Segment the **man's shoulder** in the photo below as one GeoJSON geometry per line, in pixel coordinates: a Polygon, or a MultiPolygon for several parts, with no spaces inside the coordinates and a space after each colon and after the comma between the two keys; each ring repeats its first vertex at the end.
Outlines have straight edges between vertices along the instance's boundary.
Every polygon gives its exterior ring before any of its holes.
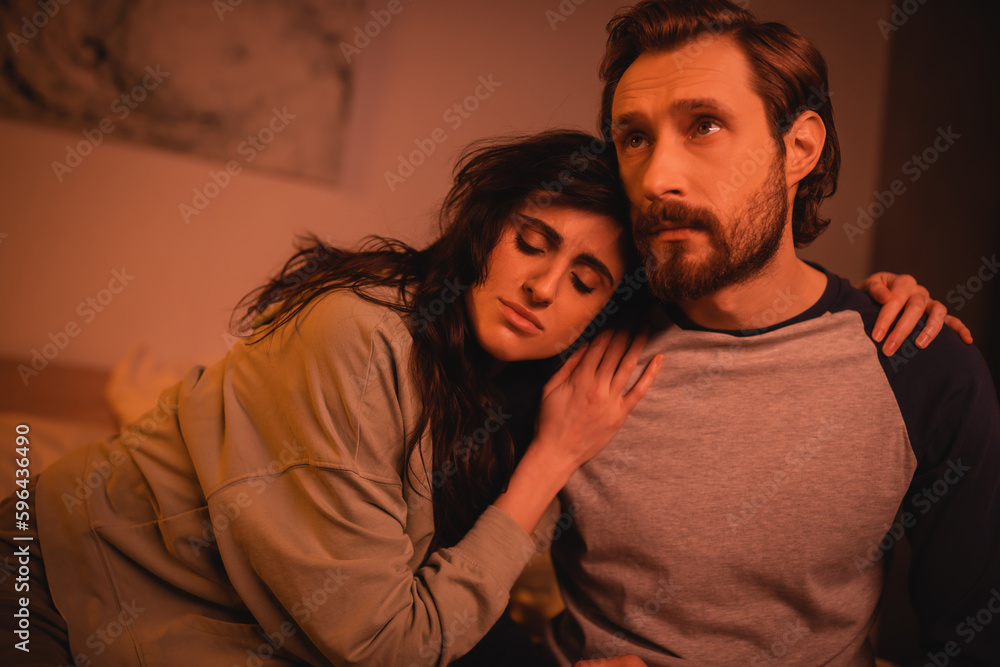
{"type": "MultiPolygon", "coordinates": [[[[973,440],[994,437],[986,435],[1000,420],[1000,411],[990,370],[981,352],[973,345],[965,343],[955,331],[946,326],[925,349],[918,348],[915,342],[926,322],[925,314],[894,355],[888,357],[881,352],[881,344],[871,340],[870,335],[882,306],[863,291],[855,288],[845,280],[832,275],[831,279],[840,279],[839,292],[829,309],[831,313],[854,311],[860,316],[872,347],[906,425],[917,462],[944,460],[947,448],[962,433],[977,433],[973,440]],[[969,430],[970,419],[976,426],[969,430]]],[[[978,445],[965,443],[973,449],[958,448],[950,452],[952,456],[965,455],[971,458],[978,445]]]]}
{"type": "Polygon", "coordinates": [[[828,271],[829,281],[837,281],[837,294],[831,306],[831,311],[854,310],[866,316],[872,314],[877,315],[881,307],[868,293],[853,286],[848,279],[828,271]]]}
{"type": "MultiPolygon", "coordinates": [[[[974,403],[973,397],[994,393],[993,379],[983,355],[975,345],[965,343],[955,331],[946,326],[926,348],[918,348],[916,341],[926,323],[928,316],[924,315],[892,357],[884,355],[881,350],[881,343],[872,342],[880,363],[900,407],[904,413],[929,415],[929,406],[937,406],[930,412],[955,410],[964,411],[974,403]]],[[[837,305],[840,310],[853,310],[859,313],[869,337],[882,306],[863,291],[846,284],[837,305]]],[[[899,325],[897,319],[892,326],[899,325]]]]}
{"type": "MultiPolygon", "coordinates": [[[[879,357],[894,371],[900,370],[911,361],[917,361],[917,365],[925,364],[939,364],[946,362],[962,365],[981,365],[986,368],[982,355],[974,345],[966,344],[955,331],[948,327],[944,327],[932,343],[925,349],[918,348],[915,341],[925,326],[928,317],[925,313],[907,337],[900,349],[893,357],[885,357],[881,353],[881,344],[872,340],[872,344],[879,352],[879,357]]],[[[831,281],[838,281],[836,295],[827,308],[830,313],[854,311],[860,316],[866,332],[870,337],[882,306],[866,292],[853,286],[848,280],[831,272],[827,272],[831,281]]],[[[899,315],[891,325],[898,326],[899,315]]]]}

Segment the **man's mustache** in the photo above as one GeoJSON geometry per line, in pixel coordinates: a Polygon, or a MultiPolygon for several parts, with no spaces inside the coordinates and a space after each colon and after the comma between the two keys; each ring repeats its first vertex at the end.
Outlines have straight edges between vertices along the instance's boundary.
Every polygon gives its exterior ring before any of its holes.
{"type": "Polygon", "coordinates": [[[705,209],[695,208],[679,202],[669,202],[653,204],[636,218],[633,224],[633,233],[636,239],[647,237],[665,229],[685,227],[703,230],[713,234],[719,230],[721,225],[718,219],[712,212],[705,209]]]}

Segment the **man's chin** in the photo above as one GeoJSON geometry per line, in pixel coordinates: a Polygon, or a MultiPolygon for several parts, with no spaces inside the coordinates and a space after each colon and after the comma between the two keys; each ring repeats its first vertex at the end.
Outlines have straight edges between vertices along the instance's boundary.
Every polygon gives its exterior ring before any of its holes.
{"type": "Polygon", "coordinates": [[[698,267],[710,263],[711,259],[707,248],[694,239],[686,239],[677,241],[663,241],[655,240],[642,251],[646,261],[647,267],[657,267],[661,269],[667,267],[682,266],[684,271],[697,271],[698,267]]]}
{"type": "Polygon", "coordinates": [[[658,262],[653,270],[648,272],[650,289],[653,294],[662,301],[691,301],[696,300],[712,292],[716,285],[716,277],[710,263],[691,262],[689,257],[677,256],[670,260],[669,264],[658,262]]]}

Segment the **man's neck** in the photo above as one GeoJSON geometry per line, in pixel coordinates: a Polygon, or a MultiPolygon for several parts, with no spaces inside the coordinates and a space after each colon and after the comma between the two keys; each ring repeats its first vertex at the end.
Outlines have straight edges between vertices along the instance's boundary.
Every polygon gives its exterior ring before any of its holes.
{"type": "Polygon", "coordinates": [[[695,301],[683,301],[676,303],[693,322],[705,328],[725,330],[754,330],[769,327],[797,316],[815,304],[823,294],[827,284],[826,275],[796,257],[793,249],[782,248],[768,267],[759,275],[748,281],[727,287],[695,301]]]}

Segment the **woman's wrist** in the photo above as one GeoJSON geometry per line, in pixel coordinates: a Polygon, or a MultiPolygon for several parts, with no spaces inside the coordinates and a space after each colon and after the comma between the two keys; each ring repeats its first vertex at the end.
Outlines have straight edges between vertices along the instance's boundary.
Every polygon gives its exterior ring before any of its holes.
{"type": "Polygon", "coordinates": [[[536,440],[529,446],[510,479],[507,490],[499,496],[493,505],[515,520],[528,534],[533,531],[546,510],[577,467],[563,456],[543,446],[536,440]]]}

